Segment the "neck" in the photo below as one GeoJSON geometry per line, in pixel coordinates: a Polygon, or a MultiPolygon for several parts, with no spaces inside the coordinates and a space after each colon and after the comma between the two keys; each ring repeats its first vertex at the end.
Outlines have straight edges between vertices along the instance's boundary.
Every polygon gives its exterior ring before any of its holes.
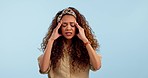
{"type": "Polygon", "coordinates": [[[67,39],[66,41],[65,39],[65,46],[68,47],[71,45],[72,41],[71,39],[67,39]]]}

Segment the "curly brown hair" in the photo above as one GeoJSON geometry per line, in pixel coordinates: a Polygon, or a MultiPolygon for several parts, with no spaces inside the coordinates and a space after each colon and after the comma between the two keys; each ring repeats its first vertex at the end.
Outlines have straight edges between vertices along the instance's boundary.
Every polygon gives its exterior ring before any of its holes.
{"type": "MultiPolygon", "coordinates": [[[[90,64],[90,60],[87,49],[86,48],[82,40],[81,40],[75,35],[72,39],[71,49],[70,52],[71,62],[70,62],[72,66],[73,70],[75,70],[75,68],[79,68],[77,69],[83,70],[87,67],[86,66],[90,64]]],[[[94,50],[96,50],[100,47],[99,46],[97,39],[95,37],[94,33],[90,27],[84,16],[76,9],[72,7],[67,7],[71,9],[75,12],[76,16],[76,20],[79,25],[84,29],[85,34],[87,38],[90,42],[92,47],[93,47],[94,50]]],[[[63,41],[66,39],[62,36],[59,37],[59,38],[54,41],[53,46],[51,52],[51,64],[53,67],[53,69],[55,69],[57,65],[57,64],[59,61],[63,56],[63,47],[64,49],[63,41]]],[[[46,49],[48,41],[53,31],[56,27],[58,23],[57,22],[57,17],[61,14],[63,10],[61,11],[59,11],[56,15],[52,21],[52,22],[49,28],[48,27],[48,31],[47,33],[43,39],[43,42],[41,44],[41,48],[43,51],[43,53],[45,49],[46,49]]]]}

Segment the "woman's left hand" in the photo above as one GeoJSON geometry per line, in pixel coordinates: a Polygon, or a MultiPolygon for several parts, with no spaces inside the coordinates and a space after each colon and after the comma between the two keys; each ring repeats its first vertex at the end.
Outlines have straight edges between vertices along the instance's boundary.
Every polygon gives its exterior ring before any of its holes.
{"type": "Polygon", "coordinates": [[[80,26],[79,25],[76,21],[75,24],[78,29],[79,33],[77,34],[78,38],[79,38],[84,42],[88,41],[88,40],[85,35],[84,29],[80,26]]]}

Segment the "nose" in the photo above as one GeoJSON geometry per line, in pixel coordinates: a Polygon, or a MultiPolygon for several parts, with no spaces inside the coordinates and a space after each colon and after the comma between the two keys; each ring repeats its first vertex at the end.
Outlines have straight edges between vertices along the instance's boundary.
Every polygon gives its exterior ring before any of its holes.
{"type": "Polygon", "coordinates": [[[71,26],[72,25],[68,24],[66,29],[69,30],[71,30],[71,26]]]}

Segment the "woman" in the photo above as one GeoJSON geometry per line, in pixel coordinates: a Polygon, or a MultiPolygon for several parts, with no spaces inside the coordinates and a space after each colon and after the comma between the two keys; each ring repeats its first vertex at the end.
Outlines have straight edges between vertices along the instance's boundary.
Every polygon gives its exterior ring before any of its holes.
{"type": "Polygon", "coordinates": [[[85,18],[82,14],[79,13],[79,11],[72,7],[67,7],[69,8],[63,9],[63,10],[58,12],[53,20],[48,32],[44,38],[42,43],[41,46],[44,52],[41,56],[38,57],[39,66],[40,70],[40,73],[46,73],[48,74],[48,78],[89,78],[89,69],[96,70],[100,69],[101,65],[101,57],[100,55],[96,53],[96,49],[99,47],[96,39],[95,39],[91,29],[88,24],[85,18]]]}

